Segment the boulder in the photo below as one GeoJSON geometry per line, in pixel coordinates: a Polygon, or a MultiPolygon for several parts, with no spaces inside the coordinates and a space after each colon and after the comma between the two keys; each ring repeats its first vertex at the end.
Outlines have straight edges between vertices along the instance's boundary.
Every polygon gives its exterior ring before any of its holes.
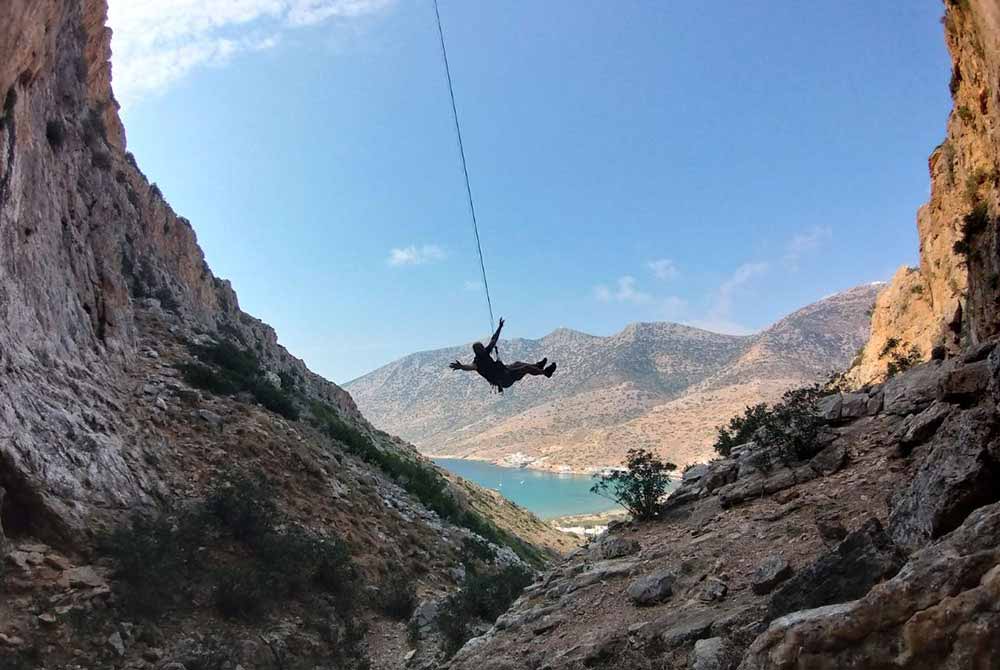
{"type": "Polygon", "coordinates": [[[814,456],[812,458],[809,463],[810,467],[822,476],[827,476],[837,473],[847,462],[847,451],[844,445],[840,440],[829,445],[814,456]]]}
{"type": "Polygon", "coordinates": [[[697,592],[698,599],[704,602],[715,602],[723,600],[726,596],[728,592],[728,586],[722,581],[713,577],[707,577],[699,586],[697,592]]]}
{"type": "Polygon", "coordinates": [[[717,492],[723,507],[729,507],[750,499],[776,493],[795,485],[809,481],[817,477],[817,472],[808,465],[804,465],[794,469],[786,467],[777,468],[766,474],[758,473],[744,479],[739,479],[731,484],[721,487],[717,492]]]}
{"type": "Polygon", "coordinates": [[[842,401],[840,415],[840,419],[857,419],[871,414],[869,407],[870,396],[866,393],[846,393],[841,395],[842,401]]]}
{"type": "Polygon", "coordinates": [[[673,508],[693,502],[702,497],[703,488],[695,484],[691,485],[683,485],[672,492],[667,499],[665,505],[666,508],[673,508]]]}
{"type": "Polygon", "coordinates": [[[739,469],[738,465],[734,460],[726,459],[711,464],[709,471],[705,474],[701,481],[702,485],[706,491],[711,492],[725,485],[734,482],[739,469]]]}
{"type": "Polygon", "coordinates": [[[909,416],[904,420],[897,433],[899,444],[899,451],[901,455],[908,455],[914,447],[925,442],[932,437],[944,420],[952,412],[952,407],[946,403],[936,402],[918,414],[909,416]]]}
{"type": "Polygon", "coordinates": [[[108,588],[107,580],[91,566],[81,566],[66,570],[60,575],[59,582],[60,586],[64,588],[108,588]]]}
{"type": "Polygon", "coordinates": [[[624,557],[637,553],[640,548],[640,544],[634,539],[617,536],[613,536],[605,533],[598,542],[595,543],[591,549],[591,555],[598,559],[612,559],[624,557]]]}
{"type": "Polygon", "coordinates": [[[948,402],[958,403],[975,402],[990,386],[991,375],[990,362],[986,360],[981,360],[976,362],[961,366],[952,370],[942,379],[938,388],[938,398],[948,402]]]}
{"type": "Polygon", "coordinates": [[[672,594],[672,588],[676,578],[672,572],[661,571],[638,578],[629,585],[627,593],[632,602],[639,606],[656,604],[669,598],[672,594]]]}
{"type": "Polygon", "coordinates": [[[280,376],[276,373],[269,370],[264,372],[263,377],[264,381],[276,389],[282,389],[282,382],[280,376]]]}
{"type": "Polygon", "coordinates": [[[630,575],[637,566],[636,562],[616,560],[607,560],[595,564],[588,570],[580,574],[564,589],[568,593],[606,580],[630,575]]]}
{"type": "Polygon", "coordinates": [[[922,461],[915,475],[909,483],[893,500],[889,523],[890,534],[896,543],[908,550],[914,550],[956,528],[974,508],[996,501],[1000,495],[995,484],[998,476],[996,462],[1000,452],[996,414],[985,408],[963,412],[948,420],[929,445],[923,448],[922,461]]]}
{"type": "Polygon", "coordinates": [[[771,592],[775,587],[792,576],[792,568],[782,556],[772,554],[755,570],[751,578],[751,588],[756,595],[764,595],[771,592]]]}
{"type": "Polygon", "coordinates": [[[685,613],[680,621],[664,630],[659,637],[665,648],[670,649],[695,641],[709,637],[711,629],[717,616],[711,612],[703,612],[701,613],[685,613]]]}
{"type": "Polygon", "coordinates": [[[792,613],[773,621],[768,629],[755,640],[743,658],[741,670],[776,670],[780,668],[895,668],[899,670],[959,670],[996,667],[1000,645],[1000,515],[1000,503],[974,510],[959,528],[937,542],[916,552],[899,574],[856,601],[792,613]]]}
{"type": "Polygon", "coordinates": [[[871,518],[860,529],[850,534],[835,549],[821,557],[788,580],[774,594],[769,605],[767,619],[771,620],[796,610],[813,608],[855,599],[864,595],[876,584],[895,575],[902,564],[902,556],[877,519],[871,518]]]}
{"type": "Polygon", "coordinates": [[[883,412],[894,415],[901,416],[917,413],[928,406],[937,398],[939,381],[944,371],[951,363],[933,361],[911,369],[888,380],[883,387],[883,412]]]}
{"type": "Polygon", "coordinates": [[[439,608],[440,606],[440,601],[434,600],[428,600],[420,603],[414,610],[409,621],[408,628],[418,640],[427,638],[434,632],[439,608]]]}
{"type": "Polygon", "coordinates": [[[843,405],[843,396],[839,393],[826,396],[819,399],[816,404],[816,412],[822,419],[828,422],[835,422],[840,419],[843,405]]]}
{"type": "Polygon", "coordinates": [[[119,657],[124,657],[126,653],[125,645],[121,635],[117,630],[107,638],[107,643],[119,657]]]}
{"type": "Polygon", "coordinates": [[[965,352],[961,358],[962,363],[967,364],[974,363],[987,360],[990,355],[997,347],[997,341],[987,341],[974,346],[965,352]]]}
{"type": "Polygon", "coordinates": [[[690,467],[683,472],[682,479],[683,482],[693,482],[701,479],[710,469],[708,464],[701,463],[703,464],[697,464],[690,467]]]}
{"type": "Polygon", "coordinates": [[[878,391],[869,395],[867,403],[867,414],[870,416],[874,416],[878,414],[883,410],[884,402],[884,393],[880,388],[878,391]]]}
{"type": "Polygon", "coordinates": [[[732,644],[720,637],[697,640],[688,658],[688,670],[731,670],[735,665],[737,658],[737,653],[732,644]]]}
{"type": "Polygon", "coordinates": [[[827,543],[839,543],[846,537],[848,533],[839,515],[832,513],[818,513],[815,517],[815,521],[820,537],[827,543]]]}

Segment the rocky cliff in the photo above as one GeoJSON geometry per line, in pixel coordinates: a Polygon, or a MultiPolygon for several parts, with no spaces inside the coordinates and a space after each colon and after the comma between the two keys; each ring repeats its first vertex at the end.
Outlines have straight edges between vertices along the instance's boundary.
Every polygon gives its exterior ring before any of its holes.
{"type": "MultiPolygon", "coordinates": [[[[116,542],[95,553],[107,532],[140,512],[152,519],[200,504],[210,490],[229,492],[245,476],[262,477],[276,496],[264,537],[290,542],[329,535],[350,554],[356,582],[373,593],[392,575],[404,576],[417,595],[447,592],[461,579],[461,544],[484,538],[513,563],[540,563],[574,543],[524,511],[463,482],[451,484],[409,445],[371,427],[346,392],[313,373],[279,344],[274,329],[241,311],[232,286],[211,274],[190,223],[172,210],[155,184],[150,184],[129,153],[111,87],[110,41],[105,0],[11,0],[0,3],[0,502],[0,584],[0,662],[62,667],[74,653],[89,668],[143,662],[142,655],[170,660],[191,630],[211,630],[218,622],[205,608],[224,586],[190,579],[173,590],[191,600],[141,644],[133,627],[120,624],[122,558],[112,562],[106,551],[139,551],[147,541],[167,543],[140,560],[154,583],[165,569],[151,567],[178,543],[139,532],[136,546],[116,542]],[[89,627],[70,627],[69,619],[90,620],[89,627]]],[[[314,618],[321,611],[299,594],[278,617],[256,624],[281,628],[282,658],[319,658],[332,649],[329,637],[362,630],[343,617],[326,620],[323,635],[288,624],[288,617],[314,618]]],[[[404,623],[390,624],[371,606],[355,616],[379,630],[371,651],[377,667],[399,667],[406,649],[404,623]]],[[[244,560],[248,545],[214,544],[205,539],[196,557],[178,559],[188,573],[244,560]]],[[[249,642],[235,658],[252,658],[263,650],[252,626],[237,633],[249,642]]],[[[181,531],[183,516],[159,528],[169,537],[181,531]]],[[[287,561],[310,553],[289,550],[281,574],[294,572],[287,561]]],[[[249,551],[258,563],[267,550],[261,543],[249,551]]],[[[253,575],[278,574],[255,565],[253,575]]],[[[250,507],[271,508],[252,497],[250,507]]]]}
{"type": "Polygon", "coordinates": [[[937,346],[941,354],[953,353],[965,344],[980,342],[998,332],[997,303],[1000,262],[998,258],[997,216],[1000,211],[1000,147],[998,141],[1000,50],[1000,9],[993,0],[947,0],[943,22],[947,45],[954,62],[950,88],[955,104],[948,120],[946,138],[930,155],[931,199],[916,213],[920,247],[919,268],[901,268],[878,299],[873,316],[869,341],[851,376],[860,384],[882,379],[895,353],[913,350],[925,361],[937,346]]]}
{"type": "Polygon", "coordinates": [[[502,396],[493,395],[477,376],[448,370],[449,361],[470,356],[468,346],[418,353],[401,359],[345,385],[365,413],[379,425],[414,442],[423,452],[505,462],[528,463],[535,468],[589,470],[618,465],[630,447],[650,449],[681,466],[707,458],[717,425],[747,405],[776,400],[785,389],[827,380],[833,370],[845,368],[863,343],[878,286],[865,285],[836,294],[796,311],[756,335],[744,337],[724,335],[670,323],[634,323],[611,337],[598,337],[562,328],[539,340],[501,341],[503,359],[534,361],[546,356],[560,364],[555,380],[528,378],[502,396]]]}

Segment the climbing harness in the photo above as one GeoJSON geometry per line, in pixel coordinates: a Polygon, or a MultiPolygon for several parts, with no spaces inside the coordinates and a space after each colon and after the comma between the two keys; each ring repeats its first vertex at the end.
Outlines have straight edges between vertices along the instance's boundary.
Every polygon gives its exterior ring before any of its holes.
{"type": "Polygon", "coordinates": [[[484,289],[489,312],[491,333],[494,329],[494,317],[478,225],[475,207],[470,182],[461,130],[446,47],[438,4],[438,0],[434,0],[434,7],[442,54],[450,97],[452,113],[466,189],[468,205],[472,221],[484,289]]]}

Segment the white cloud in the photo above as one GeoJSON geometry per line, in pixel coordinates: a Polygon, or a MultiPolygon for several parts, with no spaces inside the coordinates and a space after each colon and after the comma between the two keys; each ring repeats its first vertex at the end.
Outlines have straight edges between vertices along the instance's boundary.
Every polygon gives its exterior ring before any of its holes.
{"type": "Polygon", "coordinates": [[[807,231],[793,236],[786,246],[783,262],[787,269],[794,271],[798,269],[801,258],[805,255],[819,248],[823,243],[832,239],[834,231],[828,226],[815,226],[807,231]]]}
{"type": "Polygon", "coordinates": [[[426,244],[421,246],[411,245],[404,248],[391,248],[387,262],[391,266],[420,265],[440,261],[445,259],[447,255],[444,249],[437,245],[433,244],[426,244]]]}
{"type": "Polygon", "coordinates": [[[631,276],[623,276],[618,279],[615,286],[610,288],[605,285],[600,285],[595,288],[594,293],[596,298],[603,302],[625,302],[635,304],[648,304],[652,299],[650,295],[637,289],[636,284],[636,279],[631,276]]]}
{"type": "Polygon", "coordinates": [[[240,53],[273,48],[287,31],[332,20],[348,20],[377,13],[393,4],[395,0],[109,0],[109,24],[113,31],[113,81],[116,95],[126,105],[152,93],[159,93],[198,67],[223,65],[240,53]]]}
{"type": "Polygon", "coordinates": [[[669,259],[658,259],[647,263],[647,266],[658,279],[667,280],[676,278],[679,274],[679,270],[673,260],[669,259]]]}
{"type": "Polygon", "coordinates": [[[770,264],[763,262],[757,263],[747,263],[740,266],[724,281],[720,285],[716,292],[711,306],[707,314],[702,318],[689,320],[689,325],[720,333],[743,335],[755,332],[750,328],[733,321],[732,310],[734,298],[741,288],[755,278],[767,272],[770,264]]]}

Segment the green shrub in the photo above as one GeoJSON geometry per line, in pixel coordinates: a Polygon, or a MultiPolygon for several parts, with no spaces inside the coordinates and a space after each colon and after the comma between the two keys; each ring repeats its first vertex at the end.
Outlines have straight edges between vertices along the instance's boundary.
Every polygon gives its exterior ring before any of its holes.
{"type": "Polygon", "coordinates": [[[415,459],[408,459],[392,451],[379,449],[370,437],[343,421],[332,407],[315,401],[310,407],[313,423],[325,434],[341,443],[348,452],[377,467],[392,478],[426,507],[438,514],[441,518],[473,531],[494,544],[508,546],[527,562],[536,565],[543,563],[545,559],[539,550],[502,530],[472,510],[463,509],[455,499],[445,478],[432,466],[415,459]]]}
{"type": "Polygon", "coordinates": [[[395,620],[404,621],[410,618],[416,606],[417,596],[411,580],[402,571],[396,571],[381,585],[379,595],[381,609],[386,615],[395,620]]]}
{"type": "Polygon", "coordinates": [[[777,457],[784,463],[789,463],[810,458],[819,450],[818,440],[823,423],[817,412],[817,402],[824,393],[819,385],[786,391],[782,396],[781,401],[773,406],[766,414],[761,423],[759,434],[763,446],[774,450],[777,457]]]}
{"type": "Polygon", "coordinates": [[[462,548],[460,556],[460,560],[467,568],[475,565],[477,562],[486,564],[490,563],[495,559],[496,555],[495,551],[489,542],[483,540],[475,537],[468,537],[463,539],[462,548]]]}
{"type": "Polygon", "coordinates": [[[507,610],[520,594],[533,581],[533,573],[519,565],[509,565],[499,571],[488,574],[469,573],[463,588],[450,596],[438,610],[438,626],[445,638],[445,650],[450,657],[473,635],[469,624],[477,620],[484,620],[492,623],[507,610]]]}
{"type": "Polygon", "coordinates": [[[273,488],[260,476],[237,473],[223,475],[211,488],[204,501],[177,514],[151,518],[136,516],[129,524],[100,539],[99,549],[113,560],[116,570],[116,590],[126,609],[140,617],[156,618],[172,607],[186,601],[199,590],[211,589],[213,604],[228,618],[253,618],[265,613],[274,602],[296,597],[308,597],[316,591],[334,594],[339,612],[346,614],[353,610],[357,575],[347,547],[340,539],[313,534],[292,524],[279,512],[273,497],[273,488]],[[222,567],[209,567],[222,555],[222,567]]]}
{"type": "Polygon", "coordinates": [[[252,544],[256,543],[270,531],[279,515],[275,501],[273,487],[261,474],[252,475],[242,472],[236,472],[218,480],[212,485],[203,505],[205,511],[218,527],[227,531],[237,541],[252,544]]]}
{"type": "Polygon", "coordinates": [[[957,112],[958,116],[965,122],[967,123],[971,122],[974,117],[974,115],[970,108],[964,105],[958,107],[957,112]]]}
{"type": "Polygon", "coordinates": [[[251,391],[256,401],[265,408],[290,420],[297,420],[300,416],[299,411],[292,398],[284,389],[279,389],[265,381],[258,381],[252,386],[251,391]]]}
{"type": "Polygon", "coordinates": [[[642,449],[630,449],[627,454],[625,463],[626,469],[596,475],[598,481],[591,488],[592,492],[615,501],[629,511],[636,520],[651,520],[659,517],[662,510],[661,501],[667,491],[671,478],[670,473],[677,468],[675,464],[663,461],[650,452],[642,449]]]}
{"type": "Polygon", "coordinates": [[[154,518],[135,513],[127,524],[100,538],[98,544],[99,550],[114,561],[116,569],[116,585],[119,589],[119,599],[126,611],[142,617],[157,617],[173,605],[190,575],[202,568],[198,551],[205,537],[205,527],[198,515],[183,512],[176,516],[165,514],[154,518]]]}
{"type": "Polygon", "coordinates": [[[260,617],[265,611],[266,592],[263,587],[264,581],[260,573],[252,568],[234,568],[220,570],[215,573],[214,580],[213,603],[223,616],[233,619],[252,620],[260,617]]]}
{"type": "Polygon", "coordinates": [[[901,347],[901,343],[899,339],[894,337],[889,337],[886,341],[880,353],[879,357],[883,359],[888,358],[886,373],[886,378],[891,378],[902,372],[907,370],[917,364],[922,360],[922,356],[918,348],[914,345],[912,345],[904,351],[901,347]]]}
{"type": "Polygon", "coordinates": [[[230,379],[213,368],[197,363],[184,363],[177,366],[182,373],[183,378],[187,384],[196,388],[203,389],[219,395],[230,395],[239,391],[240,387],[230,379]]]}
{"type": "Polygon", "coordinates": [[[752,440],[755,432],[760,428],[767,414],[767,406],[764,402],[756,405],[746,407],[743,415],[739,415],[730,419],[728,426],[717,428],[717,437],[713,447],[716,452],[724,457],[729,457],[733,448],[746,443],[752,440]]]}
{"type": "Polygon", "coordinates": [[[809,458],[817,452],[819,447],[818,440],[823,421],[817,414],[817,402],[823,395],[840,390],[847,382],[842,374],[835,374],[825,386],[817,385],[786,391],[779,402],[771,406],[764,404],[747,407],[743,415],[732,418],[727,429],[720,429],[720,435],[715,446],[720,455],[727,456],[732,448],[753,439],[757,443],[751,455],[754,464],[763,469],[771,468],[773,459],[788,463],[809,458]]]}
{"type": "Polygon", "coordinates": [[[987,204],[983,202],[978,202],[969,213],[963,217],[961,228],[961,238],[954,243],[953,250],[956,254],[967,256],[971,251],[973,243],[977,237],[989,228],[991,221],[987,204]]]}
{"type": "Polygon", "coordinates": [[[291,420],[296,420],[300,417],[299,410],[290,394],[283,389],[279,389],[262,379],[263,373],[257,358],[252,352],[241,349],[226,339],[207,345],[192,345],[188,348],[201,362],[178,365],[187,384],[222,395],[230,395],[241,392],[248,392],[265,408],[291,420]]]}

